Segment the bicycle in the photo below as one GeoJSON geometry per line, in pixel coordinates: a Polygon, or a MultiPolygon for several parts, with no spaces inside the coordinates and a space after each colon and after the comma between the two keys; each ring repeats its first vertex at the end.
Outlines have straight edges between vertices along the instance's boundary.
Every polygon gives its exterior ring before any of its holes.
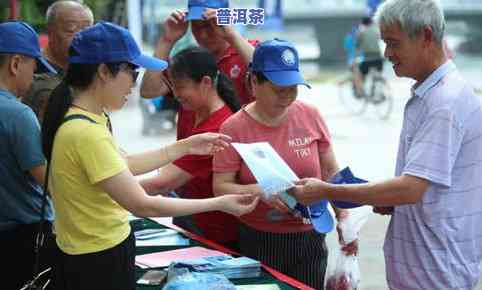
{"type": "MultiPolygon", "coordinates": [[[[346,79],[338,82],[338,89],[339,97],[344,106],[347,107],[352,114],[359,115],[363,114],[367,109],[369,105],[373,106],[378,116],[382,120],[387,120],[390,116],[393,106],[393,98],[387,81],[381,73],[375,69],[371,68],[365,78],[361,92],[356,89],[354,79],[353,73],[346,79]]],[[[355,64],[355,69],[358,70],[359,60],[355,64]]]]}

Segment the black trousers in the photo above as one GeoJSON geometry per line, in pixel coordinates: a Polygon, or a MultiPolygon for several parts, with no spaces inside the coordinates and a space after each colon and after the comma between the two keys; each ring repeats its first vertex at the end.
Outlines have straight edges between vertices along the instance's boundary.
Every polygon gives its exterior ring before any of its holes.
{"type": "Polygon", "coordinates": [[[325,241],[325,235],[319,234],[314,231],[281,234],[277,233],[262,232],[252,228],[242,223],[240,229],[240,243],[241,253],[246,256],[259,260],[268,266],[299,281],[316,289],[324,289],[324,280],[327,263],[328,253],[325,241]]]}
{"type": "Polygon", "coordinates": [[[124,241],[112,248],[98,252],[78,255],[70,255],[63,252],[59,249],[58,254],[56,259],[57,263],[55,268],[54,279],[56,290],[122,290],[135,290],[136,286],[135,273],[135,238],[132,232],[124,241]]]}
{"type": "Polygon", "coordinates": [[[376,59],[374,60],[370,60],[361,62],[359,66],[360,71],[363,77],[365,77],[368,73],[371,68],[373,68],[380,72],[383,70],[383,59],[376,59]]]}
{"type": "MultiPolygon", "coordinates": [[[[33,278],[34,265],[35,259],[35,241],[39,227],[39,223],[32,224],[21,225],[13,229],[4,231],[0,231],[0,255],[1,259],[0,268],[0,288],[6,290],[18,290],[33,278]]],[[[48,268],[52,267],[55,254],[55,237],[52,233],[50,222],[46,222],[43,229],[46,238],[40,253],[40,272],[48,268]]],[[[49,280],[50,274],[42,276],[49,280]]]]}

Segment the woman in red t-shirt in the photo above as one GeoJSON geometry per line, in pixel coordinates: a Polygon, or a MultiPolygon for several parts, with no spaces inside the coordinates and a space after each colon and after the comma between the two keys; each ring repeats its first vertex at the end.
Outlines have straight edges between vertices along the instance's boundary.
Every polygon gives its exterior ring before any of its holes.
{"type": "MultiPolygon", "coordinates": [[[[298,85],[306,85],[299,71],[299,59],[296,49],[288,41],[274,40],[260,43],[256,48],[251,65],[251,83],[256,101],[244,107],[225,122],[219,131],[232,137],[232,142],[247,143],[268,142],[286,162],[299,178],[317,176],[325,181],[339,170],[333,151],[328,130],[317,109],[312,106],[296,100],[298,85]]],[[[312,226],[306,220],[292,215],[286,205],[277,196],[269,200],[263,200],[252,213],[240,218],[240,254],[257,259],[287,275],[291,276],[316,289],[324,289],[324,278],[328,255],[325,242],[325,235],[315,232],[312,226]]],[[[216,194],[237,193],[261,193],[262,191],[253,175],[234,148],[230,147],[223,152],[216,153],[214,157],[214,190],[216,194]]],[[[339,217],[342,211],[336,210],[339,217]]]]}
{"type": "MultiPolygon", "coordinates": [[[[240,108],[239,102],[236,97],[231,81],[222,73],[218,70],[214,56],[206,50],[198,47],[192,47],[181,51],[172,59],[169,70],[169,75],[173,85],[174,94],[184,108],[195,112],[195,118],[183,126],[180,136],[184,138],[197,134],[208,132],[218,132],[221,125],[225,120],[240,108]]],[[[143,180],[141,184],[148,193],[153,194],[167,193],[173,191],[182,198],[199,198],[212,197],[212,156],[187,155],[160,169],[157,176],[143,180]]],[[[237,251],[238,231],[238,222],[236,217],[219,212],[209,212],[186,217],[174,218],[174,223],[190,231],[222,244],[237,251]]]]}

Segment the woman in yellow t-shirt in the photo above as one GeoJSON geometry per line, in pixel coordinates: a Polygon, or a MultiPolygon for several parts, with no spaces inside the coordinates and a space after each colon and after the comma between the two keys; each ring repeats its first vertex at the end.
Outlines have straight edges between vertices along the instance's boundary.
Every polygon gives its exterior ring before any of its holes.
{"type": "Polygon", "coordinates": [[[71,45],[69,55],[69,67],[63,81],[52,93],[45,115],[42,130],[42,146],[50,167],[48,179],[56,213],[55,224],[59,253],[54,272],[54,287],[65,290],[82,289],[101,289],[106,290],[135,289],[135,241],[128,222],[128,210],[137,216],[178,216],[218,210],[239,216],[254,209],[258,199],[254,196],[228,195],[222,197],[197,200],[189,200],[147,195],[134,176],[154,170],[187,154],[211,154],[226,147],[230,137],[221,134],[211,133],[195,135],[161,149],[123,158],[108,128],[109,122],[103,111],[121,109],[137,78],[136,68],[141,67],[151,70],[162,70],[168,66],[165,62],[142,54],[130,33],[124,28],[105,22],[101,22],[76,34],[71,45]]]}

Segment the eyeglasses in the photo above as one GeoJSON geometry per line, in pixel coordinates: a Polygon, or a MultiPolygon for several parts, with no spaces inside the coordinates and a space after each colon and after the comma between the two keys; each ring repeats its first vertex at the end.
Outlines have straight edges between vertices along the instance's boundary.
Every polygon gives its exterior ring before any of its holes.
{"type": "Polygon", "coordinates": [[[118,67],[119,71],[124,71],[127,73],[131,74],[134,83],[135,82],[136,82],[140,73],[139,68],[136,66],[132,64],[128,63],[120,63],[118,67]]]}

